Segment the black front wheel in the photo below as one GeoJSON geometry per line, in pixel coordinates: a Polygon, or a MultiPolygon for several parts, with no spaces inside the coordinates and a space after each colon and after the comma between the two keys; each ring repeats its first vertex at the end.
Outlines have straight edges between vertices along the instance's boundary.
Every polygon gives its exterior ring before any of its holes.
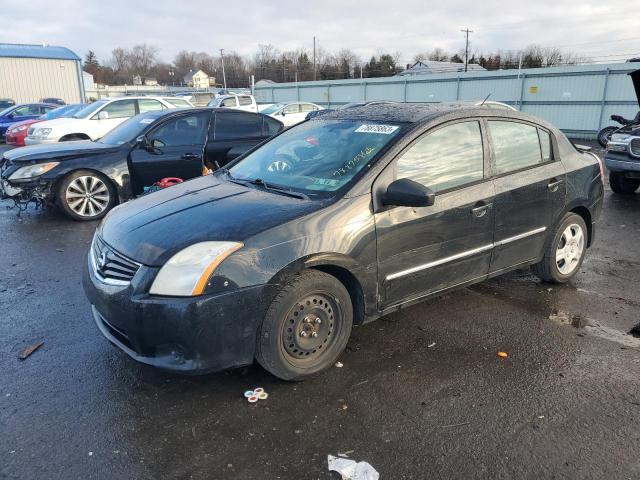
{"type": "Polygon", "coordinates": [[[640,185],[640,179],[630,179],[625,177],[624,173],[618,172],[609,172],[609,183],[611,188],[614,193],[625,195],[629,195],[634,193],[640,185]]]}
{"type": "Polygon", "coordinates": [[[281,290],[272,302],[258,331],[256,355],[257,360],[267,371],[284,380],[299,380],[325,369],[332,365],[346,346],[351,332],[353,319],[352,303],[348,292],[342,283],[332,276],[318,270],[308,270],[294,276],[281,290]]]}

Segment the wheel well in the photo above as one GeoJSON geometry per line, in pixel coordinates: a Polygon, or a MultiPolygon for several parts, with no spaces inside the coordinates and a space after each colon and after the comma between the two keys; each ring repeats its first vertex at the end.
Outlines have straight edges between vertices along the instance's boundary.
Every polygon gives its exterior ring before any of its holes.
{"type": "Polygon", "coordinates": [[[593,226],[592,221],[591,214],[587,208],[582,206],[578,206],[569,211],[582,217],[587,227],[588,239],[587,244],[588,248],[591,244],[592,234],[592,230],[593,226]]]}
{"type": "Polygon", "coordinates": [[[354,312],[353,319],[355,325],[359,325],[363,323],[365,318],[365,311],[364,296],[362,287],[357,279],[348,269],[334,265],[314,265],[312,268],[323,272],[333,276],[339,280],[346,288],[350,296],[352,303],[354,312]]]}
{"type": "Polygon", "coordinates": [[[79,139],[90,140],[89,136],[83,133],[74,133],[76,134],[71,134],[65,135],[60,138],[59,142],[66,141],[73,139],[79,139]]]}
{"type": "Polygon", "coordinates": [[[97,170],[89,168],[77,168],[67,172],[59,177],[55,182],[51,190],[56,196],[61,183],[69,176],[77,172],[82,171],[98,174],[106,180],[112,187],[115,194],[116,205],[121,203],[119,194],[118,187],[113,180],[103,173],[97,170]]]}

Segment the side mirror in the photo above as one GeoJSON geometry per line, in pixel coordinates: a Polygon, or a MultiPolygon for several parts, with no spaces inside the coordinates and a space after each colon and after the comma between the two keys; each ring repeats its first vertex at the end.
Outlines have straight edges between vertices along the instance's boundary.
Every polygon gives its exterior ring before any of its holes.
{"type": "Polygon", "coordinates": [[[279,114],[284,117],[285,115],[285,111],[284,110],[279,114]]]}
{"type": "Polygon", "coordinates": [[[98,113],[98,119],[101,120],[105,120],[109,118],[109,113],[103,110],[98,113]]]}
{"type": "Polygon", "coordinates": [[[382,201],[384,205],[400,206],[419,207],[432,206],[435,202],[435,193],[429,188],[419,183],[407,178],[403,178],[394,181],[389,185],[382,201]]]}

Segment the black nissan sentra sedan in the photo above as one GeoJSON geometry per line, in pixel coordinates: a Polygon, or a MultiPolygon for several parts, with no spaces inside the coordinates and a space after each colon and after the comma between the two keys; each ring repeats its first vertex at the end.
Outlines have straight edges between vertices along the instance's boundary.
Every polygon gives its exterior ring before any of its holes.
{"type": "Polygon", "coordinates": [[[146,188],[166,177],[189,179],[203,174],[203,168],[214,170],[221,167],[284,128],[282,122],[265,115],[228,109],[191,108],[149,111],[128,119],[95,142],[87,140],[29,146],[5,152],[0,164],[0,197],[14,199],[17,203],[27,204],[33,200],[57,205],[69,218],[81,221],[100,219],[114,206],[142,194],[146,188]]]}
{"type": "Polygon", "coordinates": [[[89,252],[84,284],[98,328],[110,341],[138,361],[172,371],[202,373],[258,362],[277,378],[297,380],[332,365],[346,345],[352,328],[450,289],[530,265],[543,281],[564,283],[576,274],[594,237],[594,224],[601,212],[603,189],[601,164],[596,156],[577,150],[558,129],[541,120],[519,112],[450,105],[386,104],[336,111],[290,128],[218,171],[112,209],[97,230],[89,252]]]}

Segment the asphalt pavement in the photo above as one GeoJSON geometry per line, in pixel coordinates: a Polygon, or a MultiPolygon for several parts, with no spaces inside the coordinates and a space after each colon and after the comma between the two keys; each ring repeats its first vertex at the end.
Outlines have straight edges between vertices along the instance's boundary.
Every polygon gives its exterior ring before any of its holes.
{"type": "Polygon", "coordinates": [[[342,364],[301,383],[286,383],[273,378],[258,366],[198,377],[174,376],[134,362],[107,342],[94,326],[81,286],[81,273],[95,224],[70,222],[54,211],[29,210],[18,216],[7,200],[0,204],[0,479],[257,479],[328,479],[327,454],[341,454],[371,463],[384,479],[541,479],[640,479],[640,339],[629,333],[640,320],[640,195],[616,197],[607,188],[603,216],[597,228],[597,238],[575,280],[564,287],[541,283],[527,271],[520,271],[442,296],[355,329],[341,360],[342,364]],[[267,390],[270,398],[250,406],[243,397],[243,391],[259,385],[267,390]],[[39,342],[45,343],[26,360],[18,360],[21,350],[39,342]]]}

